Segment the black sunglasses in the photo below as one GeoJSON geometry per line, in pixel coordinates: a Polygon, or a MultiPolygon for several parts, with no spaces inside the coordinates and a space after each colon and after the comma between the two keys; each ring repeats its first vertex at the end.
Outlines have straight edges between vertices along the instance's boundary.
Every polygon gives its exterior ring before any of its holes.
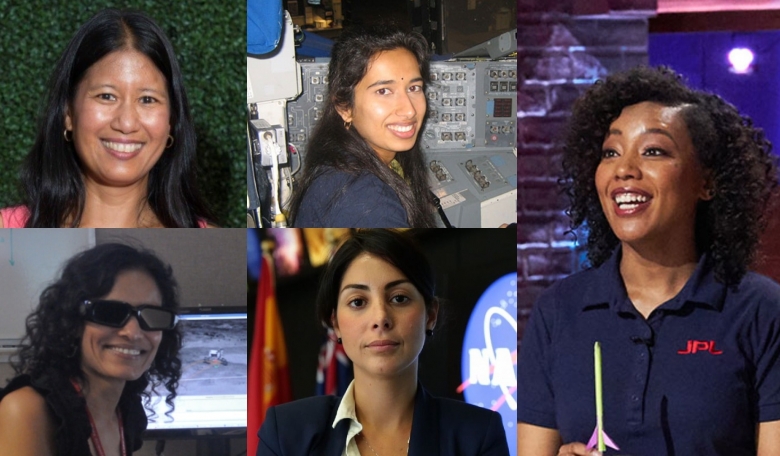
{"type": "Polygon", "coordinates": [[[136,316],[141,328],[146,331],[170,330],[174,328],[179,318],[174,311],[155,305],[147,305],[133,306],[126,302],[111,300],[85,300],[81,308],[81,314],[88,321],[107,326],[117,328],[125,327],[131,316],[136,316]]]}

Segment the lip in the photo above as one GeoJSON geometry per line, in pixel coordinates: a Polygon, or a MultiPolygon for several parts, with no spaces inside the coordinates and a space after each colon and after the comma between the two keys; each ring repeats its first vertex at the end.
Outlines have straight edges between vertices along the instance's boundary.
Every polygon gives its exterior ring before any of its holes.
{"type": "Polygon", "coordinates": [[[643,212],[648,208],[650,203],[652,200],[652,195],[647,191],[633,187],[621,187],[613,189],[610,193],[610,197],[615,214],[619,217],[629,217],[637,215],[643,212]],[[647,200],[643,202],[638,202],[630,205],[634,207],[625,208],[621,208],[619,204],[616,201],[616,197],[621,194],[624,194],[629,193],[639,195],[645,197],[647,200]]]}
{"type": "Polygon", "coordinates": [[[385,352],[394,350],[401,345],[399,342],[391,340],[377,340],[369,343],[366,347],[371,350],[375,352],[385,352]]]}
{"type": "Polygon", "coordinates": [[[104,149],[112,156],[120,160],[129,160],[140,154],[145,143],[141,141],[118,138],[104,138],[99,140],[104,149]],[[120,150],[116,149],[113,145],[118,145],[124,148],[136,145],[139,146],[134,151],[120,150]]]}
{"type": "Polygon", "coordinates": [[[142,356],[148,352],[146,350],[136,347],[124,345],[105,345],[104,348],[116,356],[125,359],[136,359],[142,356]],[[133,350],[138,352],[137,354],[131,353],[125,353],[116,349],[133,350]]]}
{"type": "Polygon", "coordinates": [[[402,139],[410,139],[416,137],[417,129],[417,124],[415,121],[410,123],[399,123],[389,124],[387,127],[390,132],[395,136],[402,139]],[[401,132],[389,127],[399,127],[403,128],[412,127],[407,131],[401,132]]]}

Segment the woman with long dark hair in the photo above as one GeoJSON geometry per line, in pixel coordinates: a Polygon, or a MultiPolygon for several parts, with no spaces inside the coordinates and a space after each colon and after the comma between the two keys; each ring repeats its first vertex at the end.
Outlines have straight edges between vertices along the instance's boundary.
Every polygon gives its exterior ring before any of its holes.
{"type": "Polygon", "coordinates": [[[181,334],[176,324],[178,304],[177,287],[171,269],[151,253],[125,245],[112,243],[99,245],[75,256],[67,262],[59,278],[42,292],[37,308],[26,320],[26,335],[13,366],[18,375],[0,393],[0,454],[17,456],[126,455],[140,448],[147,421],[144,406],[151,411],[147,386],[154,392],[162,385],[167,391],[166,402],[171,412],[181,372],[180,358],[181,334]]]}
{"type": "Polygon", "coordinates": [[[780,285],[749,270],[778,180],[775,156],[762,131],[719,96],[689,88],[671,69],[640,67],[610,76],[589,89],[574,105],[563,161],[563,187],[569,198],[572,230],[586,225],[589,268],[554,284],[537,301],[523,336],[518,363],[518,454],[522,456],[552,456],[595,455],[610,447],[631,455],[780,455],[780,285]]]}
{"type": "Polygon", "coordinates": [[[290,207],[290,218],[295,227],[435,227],[425,164],[418,138],[425,120],[427,105],[425,90],[430,74],[426,41],[419,35],[383,27],[372,29],[354,29],[343,33],[333,46],[328,75],[328,92],[321,117],[309,140],[302,175],[298,180],[290,207]]]}
{"type": "Polygon", "coordinates": [[[23,165],[21,176],[24,197],[21,205],[0,210],[0,227],[205,227],[212,218],[197,189],[196,174],[196,137],[180,70],[171,44],[160,27],[149,17],[139,12],[106,9],[96,14],[77,31],[60,58],[49,82],[50,90],[39,120],[36,140],[23,165]]]}
{"type": "Polygon", "coordinates": [[[346,390],[344,397],[324,396],[305,399],[269,408],[259,434],[258,456],[310,454],[339,456],[404,454],[432,456],[509,456],[508,448],[500,414],[462,402],[431,396],[418,381],[419,355],[428,337],[432,337],[439,313],[435,276],[432,267],[417,245],[405,234],[390,230],[361,230],[350,237],[336,251],[323,274],[317,298],[317,314],[321,323],[334,331],[354,367],[354,380],[346,390]]]}

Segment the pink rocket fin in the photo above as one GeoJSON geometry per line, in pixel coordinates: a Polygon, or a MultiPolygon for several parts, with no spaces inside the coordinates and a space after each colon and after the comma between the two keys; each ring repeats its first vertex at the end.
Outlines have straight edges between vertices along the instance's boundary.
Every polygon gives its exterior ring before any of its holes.
{"type": "MultiPolygon", "coordinates": [[[[599,433],[598,427],[596,427],[590,439],[587,444],[587,449],[589,450],[597,447],[598,441],[598,431],[599,433]]],[[[605,445],[616,450],[619,450],[619,448],[604,431],[603,436],[605,445]]]]}

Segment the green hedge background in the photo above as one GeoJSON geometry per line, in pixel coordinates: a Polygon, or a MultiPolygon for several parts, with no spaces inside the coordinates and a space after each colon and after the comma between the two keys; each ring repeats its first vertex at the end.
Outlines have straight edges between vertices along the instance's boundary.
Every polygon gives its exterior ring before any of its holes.
{"type": "Polygon", "coordinates": [[[37,118],[45,98],[46,84],[60,55],[79,26],[101,9],[111,7],[140,10],[152,17],[163,29],[172,42],[181,67],[198,138],[198,168],[199,186],[222,227],[245,227],[246,175],[244,84],[246,36],[246,2],[200,1],[177,1],[130,0],[126,2],[85,0],[56,1],[36,0],[0,0],[0,139],[4,143],[0,149],[0,208],[20,202],[18,167],[34,142],[37,118]]]}

